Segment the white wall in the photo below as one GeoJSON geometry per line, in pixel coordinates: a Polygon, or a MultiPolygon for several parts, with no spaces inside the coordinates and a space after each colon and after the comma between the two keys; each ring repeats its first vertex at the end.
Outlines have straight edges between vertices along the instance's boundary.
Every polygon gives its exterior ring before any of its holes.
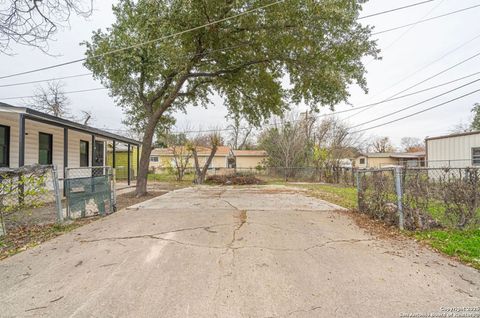
{"type": "Polygon", "coordinates": [[[428,167],[443,167],[447,166],[459,168],[472,166],[472,148],[480,147],[480,133],[468,135],[458,136],[439,139],[426,140],[427,150],[428,167]]]}
{"type": "MultiPolygon", "coordinates": [[[[43,123],[28,119],[25,119],[25,165],[37,164],[39,159],[39,132],[52,134],[53,149],[52,158],[52,163],[57,166],[60,179],[63,178],[64,158],[64,128],[43,123]]],[[[19,113],[0,112],[0,125],[10,126],[10,167],[14,168],[19,166],[19,113]]],[[[68,167],[80,167],[80,141],[83,140],[89,142],[89,167],[92,163],[92,138],[91,134],[75,131],[77,130],[68,129],[68,167]]],[[[107,139],[99,137],[95,140],[105,142],[104,150],[106,153],[106,143],[107,139]]],[[[108,161],[104,152],[105,159],[105,165],[108,161]]]]}
{"type": "Polygon", "coordinates": [[[0,112],[0,124],[6,126],[10,126],[10,156],[9,160],[10,164],[10,167],[18,167],[19,151],[19,146],[18,142],[19,138],[19,114],[15,113],[0,112]]]}
{"type": "MultiPolygon", "coordinates": [[[[46,124],[27,119],[25,121],[25,165],[37,164],[39,160],[39,132],[52,134],[53,138],[52,139],[52,164],[57,166],[60,178],[63,178],[63,168],[64,162],[63,143],[64,135],[63,128],[46,124]]],[[[13,144],[13,140],[11,140],[11,144],[13,144]]]]}

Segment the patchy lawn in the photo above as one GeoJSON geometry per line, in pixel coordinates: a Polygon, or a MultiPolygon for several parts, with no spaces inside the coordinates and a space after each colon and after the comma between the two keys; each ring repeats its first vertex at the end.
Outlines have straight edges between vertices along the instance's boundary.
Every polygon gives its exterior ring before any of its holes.
{"type": "Polygon", "coordinates": [[[285,185],[297,187],[304,188],[309,190],[309,194],[313,196],[321,199],[338,205],[350,209],[357,209],[357,191],[355,187],[344,186],[340,185],[326,184],[308,184],[284,183],[285,185]]]}
{"type": "Polygon", "coordinates": [[[171,185],[178,184],[176,185],[181,185],[190,186],[192,183],[194,178],[194,174],[193,173],[185,174],[182,181],[177,181],[175,175],[170,173],[166,173],[154,174],[150,173],[152,174],[148,174],[148,179],[149,181],[158,182],[165,182],[170,184],[171,185]]]}
{"type": "Polygon", "coordinates": [[[440,230],[417,232],[413,233],[414,237],[429,244],[431,246],[438,251],[454,257],[480,270],[480,229],[475,230],[466,230],[462,231],[458,230],[440,230]]]}

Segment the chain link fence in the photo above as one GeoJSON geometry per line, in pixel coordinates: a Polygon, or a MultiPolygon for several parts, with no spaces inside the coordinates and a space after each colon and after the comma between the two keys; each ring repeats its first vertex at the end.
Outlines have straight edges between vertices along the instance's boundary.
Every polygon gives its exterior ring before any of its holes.
{"type": "Polygon", "coordinates": [[[32,165],[19,168],[0,168],[0,235],[4,235],[10,230],[18,227],[27,226],[34,224],[53,223],[61,218],[62,211],[61,202],[61,196],[57,172],[54,166],[46,165],[32,165]]]}
{"type": "MultiPolygon", "coordinates": [[[[355,169],[344,167],[330,167],[326,168],[306,167],[292,167],[288,168],[282,167],[268,167],[246,168],[217,168],[213,167],[208,169],[207,176],[224,175],[230,175],[234,174],[241,175],[252,175],[265,181],[276,181],[324,183],[339,184],[351,186],[355,186],[355,169]]],[[[175,178],[177,172],[175,168],[155,167],[150,170],[149,180],[154,182],[159,181],[167,181],[175,178]]],[[[196,173],[194,167],[187,167],[184,172],[184,180],[193,180],[196,173]]]]}
{"type": "Polygon", "coordinates": [[[480,168],[416,168],[396,167],[387,169],[365,170],[358,170],[356,177],[358,194],[358,203],[359,211],[368,214],[373,217],[409,230],[420,230],[440,227],[460,229],[477,228],[480,224],[480,168]]]}
{"type": "Polygon", "coordinates": [[[19,168],[0,168],[0,235],[4,235],[14,229],[62,222],[68,220],[98,215],[102,216],[116,211],[115,172],[111,167],[97,167],[65,168],[65,179],[59,179],[55,166],[49,165],[32,165],[19,168]]]}
{"type": "Polygon", "coordinates": [[[103,216],[116,211],[115,178],[114,171],[111,167],[105,166],[103,167],[93,167],[67,168],[65,171],[65,179],[66,213],[65,217],[69,219],[74,219],[98,215],[103,216]]]}

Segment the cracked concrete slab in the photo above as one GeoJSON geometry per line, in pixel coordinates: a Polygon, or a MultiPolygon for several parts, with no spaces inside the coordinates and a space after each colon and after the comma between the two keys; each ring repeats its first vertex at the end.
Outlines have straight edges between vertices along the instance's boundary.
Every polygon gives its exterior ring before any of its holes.
{"type": "Polygon", "coordinates": [[[438,312],[441,307],[473,306],[480,304],[480,277],[479,272],[419,246],[414,242],[395,242],[376,239],[357,227],[347,216],[335,212],[336,207],[326,202],[306,196],[304,192],[282,187],[196,187],[175,191],[124,210],[0,262],[0,317],[326,317],[398,317],[400,313],[416,312],[421,313],[438,312]]]}

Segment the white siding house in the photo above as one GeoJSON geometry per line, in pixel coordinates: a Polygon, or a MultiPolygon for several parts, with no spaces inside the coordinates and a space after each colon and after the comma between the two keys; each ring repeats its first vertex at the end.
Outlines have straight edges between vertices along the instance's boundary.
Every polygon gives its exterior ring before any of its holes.
{"type": "Polygon", "coordinates": [[[0,167],[7,167],[14,168],[26,165],[39,164],[51,164],[57,167],[60,179],[64,177],[64,169],[70,167],[74,168],[84,166],[105,166],[111,163],[115,168],[115,145],[120,143],[133,147],[139,147],[140,142],[95,128],[83,125],[24,107],[17,107],[6,104],[0,102],[0,167]],[[111,147],[114,151],[108,151],[111,147]]]}
{"type": "Polygon", "coordinates": [[[446,167],[459,168],[472,167],[476,166],[480,167],[480,131],[472,132],[462,133],[433,137],[427,137],[425,141],[426,147],[428,167],[446,167]]]}

